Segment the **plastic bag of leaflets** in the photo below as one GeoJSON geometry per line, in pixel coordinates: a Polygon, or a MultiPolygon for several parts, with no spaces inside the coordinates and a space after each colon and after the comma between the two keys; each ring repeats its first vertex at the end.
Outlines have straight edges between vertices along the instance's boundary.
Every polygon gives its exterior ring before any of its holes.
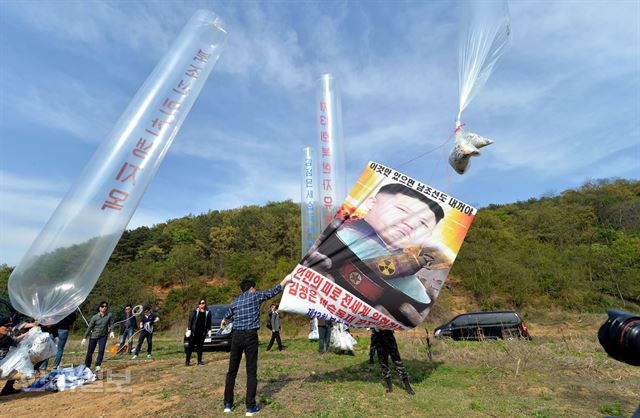
{"type": "Polygon", "coordinates": [[[82,386],[86,383],[92,382],[96,380],[96,375],[88,368],[84,365],[79,365],[74,368],[66,368],[59,370],[53,370],[45,376],[35,381],[29,388],[24,390],[28,392],[33,391],[61,391],[70,390],[82,386]]]}
{"type": "Polygon", "coordinates": [[[331,337],[331,343],[336,350],[343,351],[349,351],[353,352],[354,348],[358,341],[354,339],[348,331],[348,326],[342,323],[338,323],[333,326],[331,337]]]}
{"type": "Polygon", "coordinates": [[[312,341],[316,341],[319,339],[318,322],[317,318],[314,317],[311,321],[310,324],[310,332],[308,336],[308,339],[312,341]]]}
{"type": "Polygon", "coordinates": [[[17,347],[12,348],[2,361],[0,361],[0,378],[7,379],[14,377],[18,374],[28,378],[34,377],[34,364],[44,360],[57,351],[57,347],[50,334],[42,331],[39,327],[34,327],[29,330],[26,337],[19,342],[17,347]]]}
{"type": "Polygon", "coordinates": [[[221,335],[225,335],[231,333],[233,326],[233,322],[227,322],[225,321],[221,326],[218,332],[220,336],[221,335]]]}

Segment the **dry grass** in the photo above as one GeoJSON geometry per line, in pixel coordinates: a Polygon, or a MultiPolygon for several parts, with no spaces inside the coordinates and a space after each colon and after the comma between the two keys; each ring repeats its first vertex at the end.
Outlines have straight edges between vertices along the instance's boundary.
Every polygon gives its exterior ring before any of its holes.
{"type": "MultiPolygon", "coordinates": [[[[286,328],[284,335],[286,350],[281,353],[260,351],[258,398],[266,406],[259,416],[270,417],[423,417],[427,416],[450,417],[576,417],[614,415],[630,416],[640,400],[640,370],[608,358],[597,343],[594,332],[599,321],[595,320],[592,327],[571,327],[576,322],[570,318],[561,319],[565,329],[552,328],[555,319],[551,318],[542,326],[529,323],[534,340],[463,342],[431,339],[432,361],[428,357],[424,328],[398,335],[399,345],[417,394],[411,397],[397,384],[392,394],[386,394],[379,375],[379,365],[367,365],[369,339],[366,330],[353,332],[359,341],[354,357],[334,354],[318,356],[315,345],[302,337],[292,339],[286,328]],[[537,332],[545,327],[554,331],[547,334],[537,332]]],[[[96,392],[83,391],[48,394],[23,394],[2,399],[4,412],[11,416],[63,415],[67,418],[90,415],[107,416],[139,416],[196,417],[221,415],[222,398],[228,355],[223,352],[205,353],[206,366],[185,368],[181,344],[173,338],[154,341],[155,360],[150,362],[116,358],[106,362],[102,389],[96,392]],[[114,373],[130,373],[131,381],[122,394],[109,388],[108,375],[114,373]]],[[[236,409],[230,416],[244,416],[245,373],[241,367],[236,387],[236,409]]],[[[76,341],[72,340],[66,360],[77,362],[83,358],[76,341]]],[[[582,317],[583,323],[591,323],[589,318],[582,317]]]]}

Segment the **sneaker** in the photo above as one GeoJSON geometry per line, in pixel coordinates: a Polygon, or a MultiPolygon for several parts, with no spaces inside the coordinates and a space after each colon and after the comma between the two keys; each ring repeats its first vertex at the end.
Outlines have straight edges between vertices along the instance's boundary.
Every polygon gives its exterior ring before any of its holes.
{"type": "Polygon", "coordinates": [[[229,413],[231,412],[233,408],[233,404],[227,403],[225,403],[223,412],[225,413],[229,413]]]}
{"type": "Polygon", "coordinates": [[[137,358],[137,356],[135,353],[131,358],[132,360],[137,358]]]}
{"type": "Polygon", "coordinates": [[[251,407],[247,409],[245,416],[252,416],[256,414],[261,410],[261,406],[256,404],[254,407],[251,407]]]}
{"type": "Polygon", "coordinates": [[[200,361],[196,364],[200,365],[204,365],[205,364],[201,361],[200,361]]]}
{"type": "Polygon", "coordinates": [[[153,357],[152,356],[151,354],[147,354],[147,358],[149,359],[153,357]]]}
{"type": "Polygon", "coordinates": [[[101,366],[96,366],[95,368],[95,372],[97,372],[101,371],[101,366]]]}

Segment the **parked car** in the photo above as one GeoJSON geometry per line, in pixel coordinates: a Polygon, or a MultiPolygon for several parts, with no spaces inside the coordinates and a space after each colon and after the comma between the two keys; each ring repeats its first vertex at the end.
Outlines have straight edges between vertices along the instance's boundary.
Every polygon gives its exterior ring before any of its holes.
{"type": "Polygon", "coordinates": [[[436,328],[434,333],[437,338],[445,338],[449,337],[456,340],[462,340],[467,339],[471,340],[492,339],[504,338],[502,339],[520,338],[531,339],[528,329],[525,323],[515,311],[490,311],[486,312],[475,312],[462,314],[455,317],[450,321],[436,328]]]}
{"type": "MultiPolygon", "coordinates": [[[[229,352],[231,345],[231,336],[232,322],[229,322],[223,330],[220,329],[220,325],[224,316],[231,305],[210,305],[208,308],[211,314],[211,328],[208,332],[203,345],[203,351],[211,351],[218,348],[225,349],[229,352]]],[[[186,351],[188,340],[185,336],[183,343],[186,351]]]]}

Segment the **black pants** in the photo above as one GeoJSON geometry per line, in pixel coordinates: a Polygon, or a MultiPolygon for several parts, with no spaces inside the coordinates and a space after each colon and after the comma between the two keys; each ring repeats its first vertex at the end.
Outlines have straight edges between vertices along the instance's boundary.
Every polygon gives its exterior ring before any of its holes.
{"type": "Polygon", "coordinates": [[[150,355],[152,352],[152,334],[147,331],[143,329],[142,329],[140,333],[140,334],[137,346],[134,353],[136,355],[140,354],[140,350],[145,339],[147,339],[148,346],[147,349],[147,353],[150,355]]]}
{"type": "Polygon", "coordinates": [[[203,347],[205,336],[204,334],[202,335],[192,335],[189,339],[187,348],[186,353],[186,363],[188,364],[190,361],[193,350],[194,352],[194,347],[197,351],[197,355],[198,363],[202,362],[202,357],[203,347]]]}
{"type": "Polygon", "coordinates": [[[281,340],[280,333],[279,331],[272,331],[272,335],[269,343],[266,350],[268,351],[272,348],[274,341],[277,341],[278,346],[278,350],[281,351],[282,349],[282,344],[281,340]]]}
{"type": "Polygon", "coordinates": [[[393,331],[387,330],[383,330],[375,332],[375,347],[381,367],[381,373],[383,378],[387,379],[391,377],[391,373],[388,362],[388,359],[390,356],[401,379],[405,380],[408,376],[398,350],[397,343],[393,331]]]}
{"type": "Polygon", "coordinates": [[[369,353],[370,358],[373,358],[376,352],[376,346],[377,332],[373,331],[372,330],[371,337],[369,353]]]}
{"type": "Polygon", "coordinates": [[[247,387],[246,394],[246,405],[248,409],[256,406],[257,378],[258,340],[258,334],[257,330],[234,330],[232,336],[229,365],[228,372],[226,376],[224,399],[224,404],[233,404],[235,382],[243,352],[245,353],[246,359],[247,387]]]}

